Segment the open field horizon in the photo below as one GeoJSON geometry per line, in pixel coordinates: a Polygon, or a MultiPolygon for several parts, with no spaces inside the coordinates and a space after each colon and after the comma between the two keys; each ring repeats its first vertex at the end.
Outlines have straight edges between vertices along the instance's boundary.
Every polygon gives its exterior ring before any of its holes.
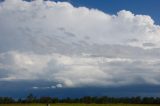
{"type": "MultiPolygon", "coordinates": [[[[50,104],[50,106],[160,106],[160,104],[74,104],[76,103],[72,104],[73,103],[69,104],[50,104]]],[[[0,104],[0,106],[47,106],[47,104],[0,104]]]]}

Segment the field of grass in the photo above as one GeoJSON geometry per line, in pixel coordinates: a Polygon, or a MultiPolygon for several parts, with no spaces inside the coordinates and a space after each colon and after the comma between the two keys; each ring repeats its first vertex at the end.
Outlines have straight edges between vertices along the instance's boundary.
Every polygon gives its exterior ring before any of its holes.
{"type": "MultiPolygon", "coordinates": [[[[157,104],[52,104],[49,106],[160,106],[160,103],[159,105],[157,104]]],[[[48,106],[45,104],[0,104],[0,106],[48,106]]]]}

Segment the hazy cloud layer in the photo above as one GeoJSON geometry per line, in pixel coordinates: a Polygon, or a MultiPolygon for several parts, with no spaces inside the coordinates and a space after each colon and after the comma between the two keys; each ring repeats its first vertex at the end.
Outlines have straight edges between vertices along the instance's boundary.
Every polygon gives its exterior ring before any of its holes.
{"type": "MultiPolygon", "coordinates": [[[[85,7],[74,7],[70,4],[66,2],[58,2],[38,0],[30,2],[19,0],[6,0],[0,4],[0,81],[11,81],[38,80],[53,81],[53,85],[48,88],[74,87],[93,86],[117,86],[137,84],[147,84],[160,85],[160,61],[159,57],[160,51],[160,25],[155,25],[151,17],[146,15],[136,15],[129,11],[123,10],[114,15],[107,14],[95,9],[89,9],[85,7]]],[[[33,89],[44,88],[35,86],[33,89]]]]}

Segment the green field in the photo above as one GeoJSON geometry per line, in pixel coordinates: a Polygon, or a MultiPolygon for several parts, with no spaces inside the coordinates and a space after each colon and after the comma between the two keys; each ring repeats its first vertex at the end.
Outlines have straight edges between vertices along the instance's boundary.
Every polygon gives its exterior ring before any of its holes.
{"type": "MultiPolygon", "coordinates": [[[[49,106],[160,106],[160,103],[159,105],[157,104],[52,104],[49,106]]],[[[0,106],[48,106],[45,104],[0,104],[0,106]]]]}

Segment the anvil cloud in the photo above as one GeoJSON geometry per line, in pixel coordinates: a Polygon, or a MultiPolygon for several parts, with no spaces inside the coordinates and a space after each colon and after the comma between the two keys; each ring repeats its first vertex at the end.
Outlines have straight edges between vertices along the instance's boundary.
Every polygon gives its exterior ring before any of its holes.
{"type": "Polygon", "coordinates": [[[160,85],[160,61],[159,57],[160,51],[160,26],[155,24],[151,17],[146,15],[137,15],[129,11],[123,10],[114,15],[108,14],[96,9],[89,9],[85,7],[75,7],[66,2],[60,2],[37,0],[30,2],[19,0],[6,0],[0,3],[0,81],[26,81],[41,80],[53,82],[53,85],[60,85],[64,87],[75,87],[98,86],[120,86],[136,84],[143,84],[160,85]]]}

